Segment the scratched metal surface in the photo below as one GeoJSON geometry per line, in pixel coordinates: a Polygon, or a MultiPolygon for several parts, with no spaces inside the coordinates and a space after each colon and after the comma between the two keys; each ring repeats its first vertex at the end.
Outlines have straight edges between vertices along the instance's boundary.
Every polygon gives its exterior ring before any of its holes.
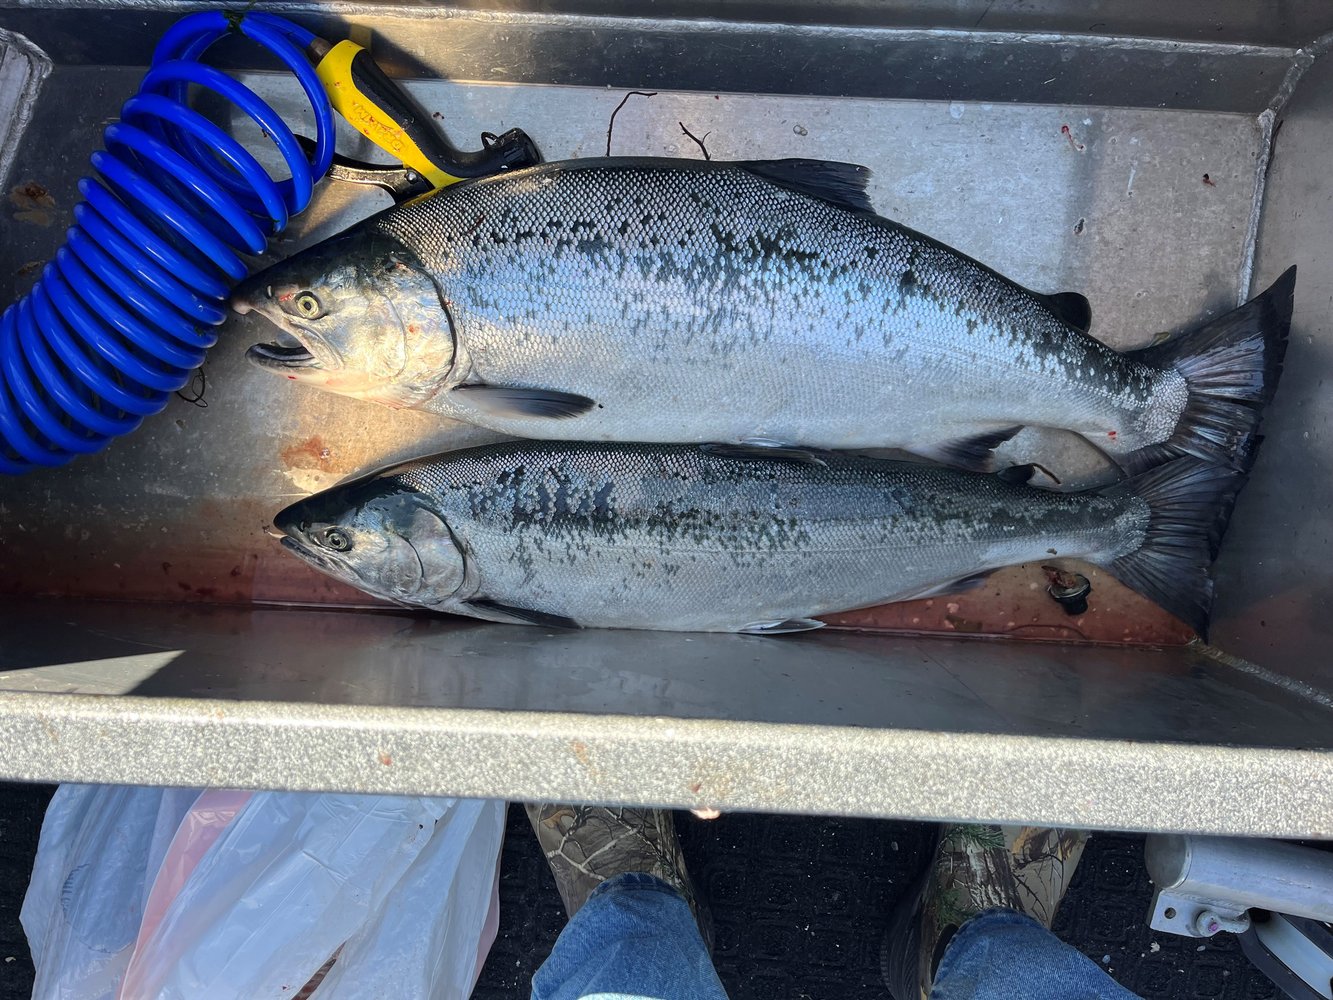
{"type": "MultiPolygon", "coordinates": [[[[871,198],[879,210],[982,259],[1032,288],[1083,290],[1093,302],[1095,333],[1117,346],[1130,346],[1224,308],[1235,299],[1262,134],[1253,119],[1242,115],[1130,109],[811,98],[710,93],[661,92],[631,99],[616,117],[612,149],[619,153],[699,155],[682,122],[719,158],[801,155],[859,160],[873,167],[871,198]]],[[[269,516],[292,498],[391,460],[487,440],[487,433],[418,413],[393,411],[287,384],[243,362],[245,346],[270,335],[261,320],[237,318],[207,363],[206,409],[180,400],[108,451],[64,469],[0,484],[0,541],[10,567],[0,586],[10,592],[168,600],[366,605],[369,599],[310,571],[281,552],[263,532],[269,516]]],[[[1091,612],[1074,620],[1044,596],[1044,573],[1033,566],[997,575],[993,586],[969,595],[841,616],[838,623],[916,631],[961,631],[1038,638],[1150,643],[1186,641],[1188,630],[1105,575],[1095,574],[1091,612]]],[[[531,130],[549,159],[605,153],[609,118],[624,94],[589,88],[503,87],[420,82],[413,86],[424,108],[446,115],[457,141],[521,123],[531,130]]],[[[52,252],[72,203],[75,168],[134,81],[134,72],[58,68],[43,99],[46,107],[65,106],[77,91],[83,108],[75,128],[40,128],[22,150],[23,176],[50,189],[58,204],[50,227],[0,219],[14,293],[32,278],[14,272],[52,252]]],[[[273,252],[282,256],[387,204],[385,194],[330,186],[273,252]]],[[[1106,471],[1090,448],[1063,435],[1026,432],[1007,451],[1013,460],[1039,460],[1072,485],[1096,481],[1106,471]]],[[[300,119],[300,100],[282,78],[255,76],[255,87],[300,119]]]]}
{"type": "MultiPolygon", "coordinates": [[[[829,0],[668,0],[648,6],[610,0],[424,3],[287,0],[273,6],[325,36],[373,38],[377,59],[395,76],[500,83],[816,95],[827,98],[862,97],[1072,104],[1260,112],[1297,47],[1326,30],[1331,17],[1313,0],[1256,8],[1242,0],[1156,4],[1143,0],[1087,8],[1072,0],[963,0],[829,0]]],[[[199,8],[195,0],[0,0],[6,24],[73,66],[142,66],[148,61],[153,43],[182,12],[199,8]]],[[[264,67],[252,52],[237,45],[217,55],[240,67],[264,67]]]]}
{"type": "Polygon", "coordinates": [[[10,606],[0,624],[0,779],[430,794],[813,814],[1004,822],[1257,836],[1333,837],[1333,754],[1325,749],[1332,710],[1327,705],[1191,651],[1062,646],[1037,656],[1024,644],[827,633],[775,642],[730,635],[670,636],[593,629],[572,635],[514,627],[459,626],[423,616],[68,602],[10,606]]]}
{"type": "Polygon", "coordinates": [[[689,636],[622,630],[563,631],[475,622],[461,624],[430,614],[372,613],[184,605],[20,600],[0,609],[0,694],[45,693],[490,711],[538,711],[885,729],[1211,743],[1297,748],[1319,744],[1329,725],[1328,708],[1189,650],[1050,644],[1038,658],[1021,645],[972,639],[874,635],[830,630],[788,641],[710,633],[689,636]],[[1021,707],[1011,697],[1016,687],[1027,692],[1021,707]]]}
{"type": "MultiPolygon", "coordinates": [[[[1043,596],[1036,566],[1004,571],[982,592],[843,616],[841,624],[1052,640],[1043,644],[837,635],[699,654],[690,636],[515,637],[470,623],[255,608],[256,601],[344,607],[367,600],[284,556],[262,530],[284,502],[383,461],[484,440],[480,431],[289,386],[243,362],[244,347],[268,332],[235,320],[207,364],[206,408],[180,400],[104,453],[54,472],[0,481],[0,593],[62,597],[31,613],[15,604],[5,629],[42,662],[6,661],[0,720],[8,776],[37,779],[238,781],[263,786],[453,791],[862,814],[1036,820],[1120,827],[1328,835],[1327,749],[1331,701],[1316,598],[1280,570],[1296,547],[1301,578],[1324,580],[1320,468],[1303,457],[1301,434],[1318,431],[1324,280],[1298,287],[1297,332],[1307,338],[1274,413],[1280,445],[1267,451],[1223,553],[1221,643],[1261,665],[1150,647],[1184,641],[1183,627],[1098,574],[1089,614],[1071,620],[1043,596]],[[101,620],[82,652],[42,646],[43,635],[101,620]],[[163,604],[113,604],[89,613],[84,596],[163,604]],[[1281,643],[1264,631],[1268,618],[1286,627],[1281,643]]],[[[1260,29],[1244,17],[1221,18],[1213,29],[1137,6],[1123,19],[1080,26],[1073,4],[995,5],[996,28],[1028,27],[1034,11],[1050,13],[1049,29],[1164,34],[1190,43],[956,31],[968,5],[862,18],[854,1],[820,6],[844,27],[710,26],[562,13],[509,15],[360,8],[351,20],[384,29],[376,49],[396,71],[488,81],[410,84],[463,145],[484,131],[524,125],[550,158],[605,153],[609,116],[631,86],[660,92],[629,100],[615,122],[614,152],[697,156],[683,123],[717,156],[824,156],[870,164],[875,206],[1040,290],[1078,289],[1093,302],[1095,334],[1124,347],[1228,307],[1242,293],[1266,151],[1264,108],[1315,15],[1296,5],[1260,29]]],[[[0,218],[0,295],[17,296],[61,241],[88,154],[142,73],[131,64],[180,4],[64,10],[0,4],[0,27],[30,28],[57,58],[9,184],[37,183],[55,201],[45,220],[20,198],[0,218]]],[[[1279,151],[1257,272],[1269,277],[1290,261],[1319,273],[1327,199],[1320,196],[1324,84],[1293,106],[1295,159],[1279,151]]],[[[384,205],[381,195],[331,187],[273,253],[283,255],[384,205]]],[[[1022,434],[1007,454],[1053,467],[1073,486],[1105,474],[1092,453],[1057,437],[1022,434]]],[[[279,77],[251,79],[299,116],[297,96],[279,77]]],[[[296,3],[316,26],[333,27],[342,8],[296,3]]]]}
{"type": "Polygon", "coordinates": [[[1247,489],[1241,498],[1217,568],[1219,591],[1214,641],[1231,652],[1327,690],[1333,690],[1333,672],[1328,653],[1333,640],[1333,618],[1327,613],[1333,585],[1333,467],[1333,395],[1328,388],[1333,372],[1333,262],[1328,243],[1333,221],[1333,182],[1327,167],[1333,128],[1329,110],[1333,95],[1333,67],[1325,44],[1282,111],[1259,242],[1255,276],[1261,282],[1293,263],[1299,267],[1292,332],[1281,388],[1265,419],[1263,454],[1247,489]]]}

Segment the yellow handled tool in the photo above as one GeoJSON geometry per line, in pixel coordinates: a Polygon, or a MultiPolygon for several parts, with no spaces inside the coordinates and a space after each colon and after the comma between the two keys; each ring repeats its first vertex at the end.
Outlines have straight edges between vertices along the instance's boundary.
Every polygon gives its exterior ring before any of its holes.
{"type": "Polygon", "coordinates": [[[422,110],[378,66],[363,47],[347,39],[334,44],[318,38],[306,50],[335,110],[363,135],[394,156],[432,188],[440,188],[464,179],[533,165],[542,161],[534,142],[522,129],[512,129],[499,136],[484,133],[482,150],[467,152],[455,148],[422,110]]]}

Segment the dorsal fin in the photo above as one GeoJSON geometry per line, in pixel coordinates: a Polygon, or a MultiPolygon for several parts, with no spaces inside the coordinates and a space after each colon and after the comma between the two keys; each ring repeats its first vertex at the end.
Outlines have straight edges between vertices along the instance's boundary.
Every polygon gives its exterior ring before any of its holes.
{"type": "Polygon", "coordinates": [[[735,161],[734,165],[783,187],[825,201],[838,207],[856,211],[875,212],[865,191],[872,171],[863,165],[834,161],[794,158],[778,160],[735,161]]]}
{"type": "Polygon", "coordinates": [[[1092,319],[1091,306],[1086,296],[1076,292],[1062,292],[1050,295],[1042,296],[1046,304],[1056,316],[1073,328],[1085,333],[1089,331],[1092,319]]]}

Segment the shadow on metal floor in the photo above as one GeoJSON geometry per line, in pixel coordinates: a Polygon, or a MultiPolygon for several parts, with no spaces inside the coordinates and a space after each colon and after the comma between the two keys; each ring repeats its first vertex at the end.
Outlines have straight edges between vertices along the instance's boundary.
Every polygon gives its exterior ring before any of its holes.
{"type": "MultiPolygon", "coordinates": [[[[706,823],[686,814],[677,816],[687,860],[715,921],[717,969],[733,1000],[886,1000],[878,969],[878,949],[887,913],[920,864],[929,828],[919,824],[864,820],[737,814],[706,823]]],[[[1056,921],[1056,931],[1102,965],[1120,982],[1147,1000],[1263,1000],[1278,997],[1275,988],[1243,958],[1229,934],[1204,944],[1154,933],[1143,923],[1151,890],[1142,862],[1141,837],[1105,833],[1092,839],[1056,921]]],[[[519,1000],[527,996],[531,975],[548,954],[565,920],[555,885],[519,807],[511,806],[502,866],[500,933],[472,1000],[519,1000]]],[[[18,918],[50,786],[0,784],[0,1000],[25,1000],[31,995],[33,971],[18,918]]]]}

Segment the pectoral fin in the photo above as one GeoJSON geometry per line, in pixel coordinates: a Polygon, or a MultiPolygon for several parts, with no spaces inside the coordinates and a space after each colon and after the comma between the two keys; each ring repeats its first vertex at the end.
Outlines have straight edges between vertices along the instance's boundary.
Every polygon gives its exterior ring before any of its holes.
{"type": "Polygon", "coordinates": [[[564,629],[581,629],[581,625],[569,617],[504,604],[487,599],[475,599],[465,602],[466,606],[477,611],[480,615],[493,619],[493,615],[505,616],[523,623],[535,625],[542,627],[564,629]]]}
{"type": "Polygon", "coordinates": [[[792,619],[760,621],[747,624],[736,630],[740,633],[754,635],[773,635],[797,633],[815,630],[825,627],[825,623],[814,619],[804,618],[790,618],[792,619]]]}
{"type": "Polygon", "coordinates": [[[826,468],[827,462],[815,452],[809,449],[754,443],[729,444],[725,443],[712,443],[700,446],[702,451],[715,456],[740,460],[783,461],[826,468]]]}
{"type": "Polygon", "coordinates": [[[504,418],[537,417],[560,419],[581,415],[597,406],[595,400],[582,395],[549,389],[502,386],[483,384],[464,384],[456,387],[451,395],[455,402],[472,406],[490,415],[504,418]]]}

